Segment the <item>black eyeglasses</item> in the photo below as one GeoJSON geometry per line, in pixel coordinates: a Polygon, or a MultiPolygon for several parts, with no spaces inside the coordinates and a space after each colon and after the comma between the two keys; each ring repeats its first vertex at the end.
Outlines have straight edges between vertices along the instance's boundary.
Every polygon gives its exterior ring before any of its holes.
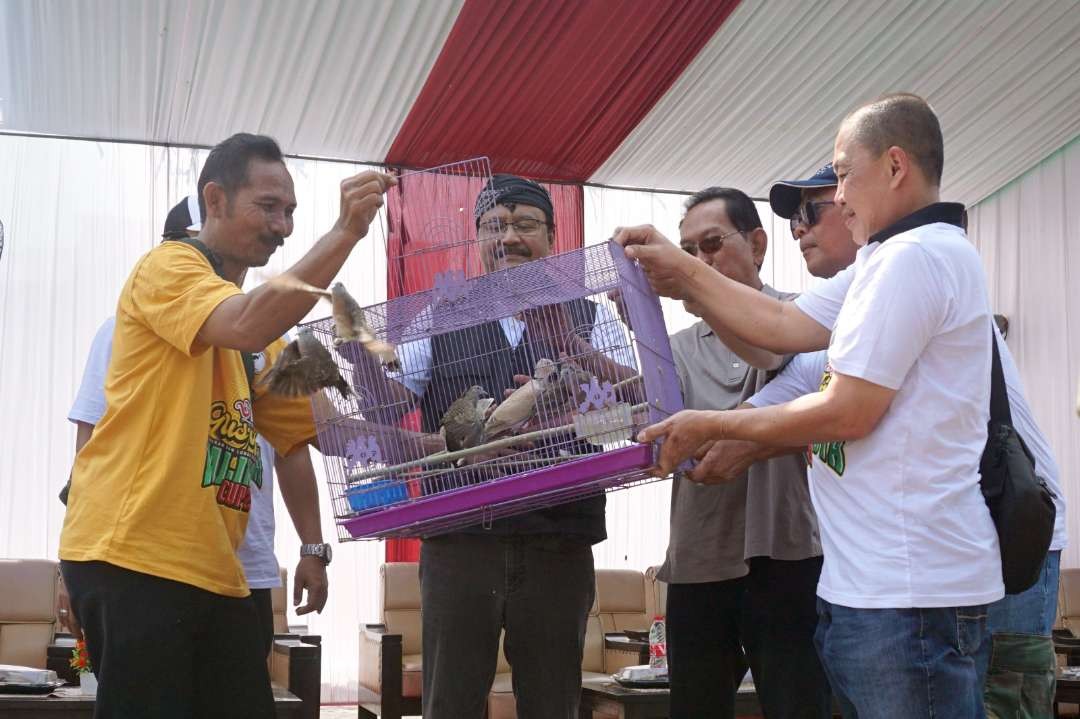
{"type": "Polygon", "coordinates": [[[696,256],[700,253],[708,254],[712,254],[720,250],[725,239],[738,234],[743,234],[743,230],[735,230],[718,236],[708,236],[699,243],[686,243],[682,244],[682,248],[689,254],[696,256]]]}
{"type": "Polygon", "coordinates": [[[537,236],[541,229],[548,225],[545,221],[529,218],[525,218],[512,222],[505,222],[501,220],[490,220],[480,224],[478,230],[479,238],[484,239],[498,238],[504,236],[508,228],[513,228],[516,234],[521,238],[537,236]]]}
{"type": "Polygon", "coordinates": [[[797,239],[795,234],[797,226],[801,224],[809,228],[817,224],[821,219],[821,212],[820,208],[827,206],[834,205],[834,201],[803,202],[795,211],[790,220],[790,228],[793,238],[797,239]]]}

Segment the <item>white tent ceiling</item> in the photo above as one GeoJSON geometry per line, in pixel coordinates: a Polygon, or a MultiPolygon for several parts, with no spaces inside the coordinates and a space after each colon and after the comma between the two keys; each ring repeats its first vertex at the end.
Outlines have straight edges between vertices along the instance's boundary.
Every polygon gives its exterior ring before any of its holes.
{"type": "Polygon", "coordinates": [[[807,176],[831,158],[833,136],[841,118],[857,105],[888,91],[906,90],[926,96],[940,116],[946,143],[946,168],[943,191],[947,197],[972,204],[998,189],[1080,133],[1080,4],[1074,0],[1003,2],[999,0],[952,0],[801,2],[744,0],[682,76],[593,177],[597,182],[665,188],[696,188],[721,182],[762,195],[774,179],[807,176]]]}
{"type": "Polygon", "coordinates": [[[290,154],[381,160],[425,81],[464,0],[318,0],[86,0],[0,0],[0,129],[209,147],[238,130],[274,135],[290,154]]]}
{"type": "MultiPolygon", "coordinates": [[[[773,179],[809,174],[830,156],[833,131],[846,110],[885,91],[903,89],[925,94],[940,114],[946,138],[946,196],[971,204],[997,190],[1080,133],[1080,0],[820,0],[743,0],[682,75],[590,179],[597,183],[688,190],[722,182],[762,196],[773,179]]],[[[287,0],[0,0],[0,131],[19,131],[187,145],[210,145],[238,129],[274,134],[290,154],[382,161],[422,87],[465,0],[324,0],[304,3],[287,0]]],[[[474,109],[514,117],[493,102],[474,109]]]]}

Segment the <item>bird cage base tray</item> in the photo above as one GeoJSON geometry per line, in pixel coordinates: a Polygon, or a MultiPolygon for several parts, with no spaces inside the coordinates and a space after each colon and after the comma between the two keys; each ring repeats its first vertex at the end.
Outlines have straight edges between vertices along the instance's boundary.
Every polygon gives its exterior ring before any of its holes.
{"type": "Polygon", "coordinates": [[[375,509],[337,520],[355,540],[408,536],[421,536],[454,526],[463,527],[483,522],[491,508],[497,514],[500,506],[527,501],[531,498],[563,494],[576,498],[575,490],[595,486],[598,491],[621,484],[624,477],[626,481],[640,481],[641,472],[655,465],[654,447],[649,443],[609,450],[596,455],[416,499],[389,507],[375,509]],[[462,517],[459,523],[447,521],[454,517],[462,517]]]}

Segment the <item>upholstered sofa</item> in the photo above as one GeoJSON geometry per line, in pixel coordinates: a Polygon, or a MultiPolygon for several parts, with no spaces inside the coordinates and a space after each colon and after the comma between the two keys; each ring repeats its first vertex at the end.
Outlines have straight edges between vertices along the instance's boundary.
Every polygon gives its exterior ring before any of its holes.
{"type": "MultiPolygon", "coordinates": [[[[380,622],[361,626],[360,632],[360,716],[396,719],[404,715],[419,714],[422,685],[422,640],[418,565],[414,563],[388,563],[380,567],[380,622]]],[[[663,584],[655,580],[655,571],[601,570],[596,571],[596,598],[589,615],[582,666],[583,680],[607,676],[625,666],[638,664],[637,652],[605,647],[605,634],[629,630],[647,631],[655,615],[664,613],[666,594],[663,584]]],[[[488,700],[488,719],[512,719],[516,717],[510,668],[500,648],[496,674],[488,700]]]]}

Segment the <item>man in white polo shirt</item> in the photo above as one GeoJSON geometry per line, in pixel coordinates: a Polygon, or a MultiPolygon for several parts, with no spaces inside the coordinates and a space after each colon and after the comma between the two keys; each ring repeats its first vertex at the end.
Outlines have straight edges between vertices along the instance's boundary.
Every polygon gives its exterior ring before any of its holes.
{"type": "MultiPolygon", "coordinates": [[[[988,607],[988,627],[992,634],[994,661],[985,689],[987,707],[1005,716],[1008,707],[1020,708],[1033,717],[1052,714],[1055,661],[1050,635],[1056,616],[1061,551],[1067,544],[1065,499],[1059,483],[1059,469],[1048,441],[1039,427],[1028,404],[1018,369],[1003,336],[995,325],[995,340],[998,344],[1014,426],[1034,456],[1037,474],[1044,478],[1054,497],[1056,514],[1053,538],[1038,581],[1023,593],[1004,597],[988,607]],[[1015,681],[1022,674],[1023,682],[1015,681]]],[[[790,219],[794,237],[811,249],[804,251],[808,269],[813,275],[830,277],[852,264],[856,247],[849,231],[828,215],[837,211],[826,209],[823,222],[821,210],[811,211],[835,185],[835,174],[830,177],[831,188],[821,185],[821,171],[807,181],[784,181],[774,184],[770,192],[770,202],[775,215],[790,219]],[[823,249],[842,248],[846,242],[850,255],[844,262],[830,263],[823,249]]],[[[773,406],[818,391],[827,369],[826,351],[796,355],[777,377],[746,402],[755,407],[773,406]]],[[[749,451],[742,442],[721,442],[710,450],[711,462],[701,468],[700,478],[731,476],[741,470],[739,466],[723,466],[749,451]]],[[[840,304],[810,303],[816,321],[830,325],[836,321],[840,304]]],[[[776,449],[754,443],[753,453],[773,454],[776,449]]],[[[980,673],[985,674],[986,666],[979,666],[980,673]]]]}
{"type": "MultiPolygon", "coordinates": [[[[1004,596],[996,533],[979,488],[978,470],[989,415],[990,311],[981,262],[961,227],[963,207],[938,202],[944,148],[937,118],[922,98],[898,93],[857,109],[842,124],[835,143],[836,203],[858,244],[870,244],[859,251],[832,335],[797,304],[747,301],[747,293],[684,255],[676,259],[669,243],[651,228],[622,229],[616,237],[643,266],[656,290],[698,303],[707,322],[716,330],[776,351],[784,343],[799,351],[828,347],[832,371],[819,392],[776,407],[730,412],[683,412],[641,433],[643,441],[665,438],[656,472],[665,474],[711,439],[739,438],[774,443],[816,443],[810,471],[813,500],[820,524],[825,560],[818,592],[820,621],[816,638],[830,681],[847,715],[885,717],[984,716],[976,666],[987,646],[986,605],[1004,596]],[[758,337],[765,329],[780,338],[770,343],[758,337]]],[[[838,277],[825,286],[835,292],[838,277]]]]}

